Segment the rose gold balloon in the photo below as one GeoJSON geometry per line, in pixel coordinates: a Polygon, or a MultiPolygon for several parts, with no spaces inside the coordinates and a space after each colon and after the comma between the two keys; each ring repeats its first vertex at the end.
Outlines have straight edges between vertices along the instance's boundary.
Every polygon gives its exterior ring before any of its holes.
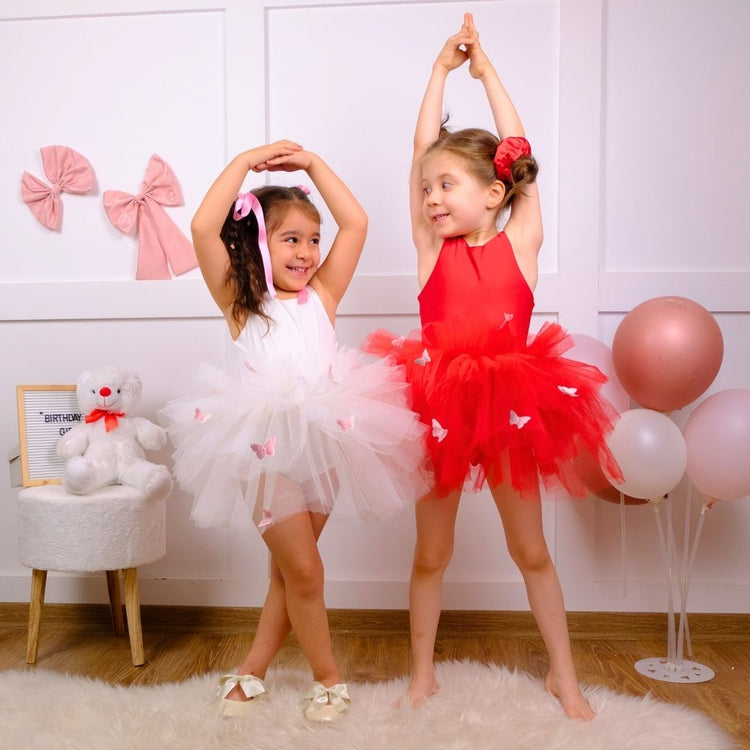
{"type": "Polygon", "coordinates": [[[612,352],[615,371],[624,389],[636,403],[645,408],[661,412],[669,412],[687,405],[702,395],[716,377],[722,362],[724,349],[721,331],[713,316],[703,307],[689,298],[666,296],[651,299],[633,308],[622,320],[613,339],[612,352]]]}
{"type": "MultiPolygon", "coordinates": [[[[600,499],[613,503],[620,504],[620,491],[611,485],[610,481],[605,476],[597,460],[589,453],[583,452],[575,459],[575,468],[584,485],[589,492],[600,499]]],[[[635,505],[646,504],[649,500],[634,498],[626,494],[623,501],[627,505],[635,505]]]]}
{"type": "MultiPolygon", "coordinates": [[[[611,503],[620,504],[620,491],[610,485],[609,487],[595,493],[596,497],[611,503]]],[[[647,504],[649,500],[637,498],[634,498],[628,495],[624,495],[624,505],[638,505],[647,504]]]]}

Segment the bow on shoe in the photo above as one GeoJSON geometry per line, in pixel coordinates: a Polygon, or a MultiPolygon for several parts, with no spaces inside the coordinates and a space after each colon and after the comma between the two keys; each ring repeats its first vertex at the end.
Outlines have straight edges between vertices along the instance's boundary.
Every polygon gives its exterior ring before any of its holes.
{"type": "Polygon", "coordinates": [[[220,699],[224,698],[238,685],[248,700],[256,697],[266,692],[263,682],[258,678],[252,675],[225,675],[218,681],[217,694],[220,699]]]}
{"type": "Polygon", "coordinates": [[[172,170],[157,154],[151,157],[144,176],[141,192],[135,195],[115,190],[106,190],[103,195],[104,209],[111,223],[124,234],[130,234],[137,228],[139,246],[136,279],[170,279],[169,264],[176,276],[197,267],[198,263],[192,244],[165,212],[162,206],[178,206],[184,204],[179,184],[172,170]]]}
{"type": "Polygon", "coordinates": [[[310,689],[304,699],[310,700],[313,706],[320,707],[330,704],[340,713],[346,711],[348,706],[345,704],[351,700],[348,692],[347,685],[342,683],[336,684],[330,687],[325,687],[322,683],[316,682],[310,689]]]}
{"type": "Polygon", "coordinates": [[[39,222],[53,231],[59,228],[62,220],[62,208],[60,193],[83,194],[92,191],[95,185],[94,171],[86,158],[72,148],[65,146],[54,145],[40,148],[44,172],[52,186],[46,184],[24,170],[21,181],[21,196],[39,222]]]}

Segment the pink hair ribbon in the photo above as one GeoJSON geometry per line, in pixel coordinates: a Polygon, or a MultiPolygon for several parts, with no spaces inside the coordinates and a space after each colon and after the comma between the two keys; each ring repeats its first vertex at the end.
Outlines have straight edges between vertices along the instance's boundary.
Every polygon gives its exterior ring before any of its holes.
{"type": "Polygon", "coordinates": [[[195,268],[198,264],[194,249],[191,243],[164,211],[163,206],[178,206],[184,204],[181,190],[172,169],[155,153],[150,160],[143,179],[141,192],[135,195],[115,190],[106,190],[103,195],[104,209],[112,225],[125,234],[130,234],[137,228],[139,246],[136,279],[141,280],[157,280],[170,279],[169,265],[176,276],[195,268]]]}
{"type": "Polygon", "coordinates": [[[21,181],[21,194],[24,201],[41,224],[52,230],[59,229],[62,218],[62,208],[60,193],[83,194],[92,191],[95,186],[95,179],[93,170],[86,158],[70,147],[54,145],[40,148],[44,172],[51,183],[51,187],[24,170],[21,181]]]}
{"type": "Polygon", "coordinates": [[[268,293],[272,298],[276,296],[276,291],[273,284],[271,260],[267,242],[267,235],[262,207],[257,197],[251,190],[245,193],[239,193],[236,200],[233,216],[235,221],[245,218],[252,211],[256,218],[258,226],[258,243],[264,270],[268,293]]]}
{"type": "Polygon", "coordinates": [[[529,156],[531,153],[531,148],[527,139],[523,137],[513,136],[509,136],[501,141],[497,147],[494,159],[495,171],[498,178],[503,181],[509,181],[511,176],[511,169],[514,162],[519,158],[523,156],[529,156]]]}

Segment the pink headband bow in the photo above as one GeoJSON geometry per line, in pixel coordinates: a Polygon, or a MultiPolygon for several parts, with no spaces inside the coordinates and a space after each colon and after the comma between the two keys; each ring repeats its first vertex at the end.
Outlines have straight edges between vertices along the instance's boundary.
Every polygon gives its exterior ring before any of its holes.
{"type": "Polygon", "coordinates": [[[529,143],[526,138],[514,136],[509,136],[501,141],[497,147],[493,162],[494,162],[496,175],[500,180],[509,181],[511,176],[511,169],[514,162],[519,158],[523,156],[529,156],[531,153],[531,148],[529,143]]]}
{"type": "Polygon", "coordinates": [[[58,229],[62,219],[62,206],[59,193],[83,194],[92,191],[95,185],[94,171],[86,158],[72,148],[65,146],[54,145],[40,148],[44,172],[51,183],[51,187],[24,170],[21,182],[21,191],[22,199],[28,206],[40,223],[52,230],[58,229]]]}
{"type": "Polygon", "coordinates": [[[236,221],[245,218],[252,211],[256,218],[258,226],[258,245],[260,250],[268,292],[271,298],[276,297],[276,291],[273,282],[270,254],[267,243],[267,235],[262,208],[259,201],[253,192],[250,191],[238,194],[235,204],[233,219],[236,221]]]}
{"type": "Polygon", "coordinates": [[[106,190],[103,195],[104,209],[110,221],[117,229],[126,234],[132,233],[136,227],[139,242],[136,280],[151,280],[170,279],[169,264],[176,276],[197,267],[198,263],[193,246],[165,212],[162,206],[178,206],[184,204],[179,184],[172,170],[158,155],[154,154],[150,160],[143,179],[141,192],[135,195],[115,190],[106,190]]]}

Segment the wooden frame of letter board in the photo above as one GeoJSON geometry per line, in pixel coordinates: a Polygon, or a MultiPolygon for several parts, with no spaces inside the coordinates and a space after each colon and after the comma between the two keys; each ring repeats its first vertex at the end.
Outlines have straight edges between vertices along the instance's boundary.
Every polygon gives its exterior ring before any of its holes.
{"type": "Polygon", "coordinates": [[[43,415],[45,408],[52,410],[56,413],[81,414],[76,397],[76,385],[16,385],[22,483],[24,487],[51,484],[60,484],[65,461],[57,457],[56,448],[62,426],[70,427],[79,422],[62,423],[56,422],[45,423],[38,415],[43,415]]]}

